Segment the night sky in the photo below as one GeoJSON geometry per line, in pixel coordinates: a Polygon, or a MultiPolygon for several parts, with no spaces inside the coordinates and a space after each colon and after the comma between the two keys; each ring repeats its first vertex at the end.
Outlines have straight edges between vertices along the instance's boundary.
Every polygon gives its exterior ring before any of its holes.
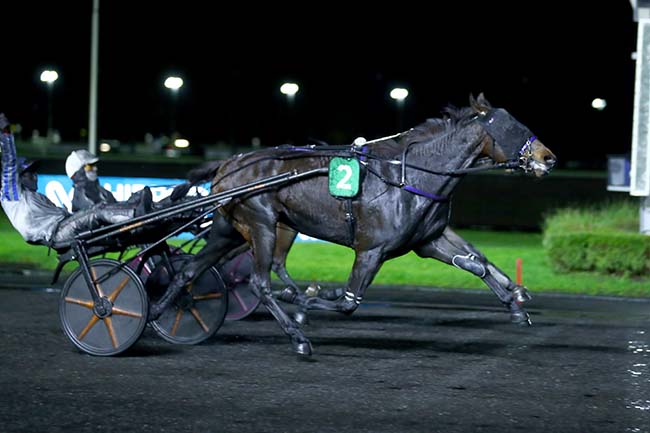
{"type": "MultiPolygon", "coordinates": [[[[156,135],[169,132],[172,109],[171,92],[162,85],[167,74],[180,75],[185,81],[175,105],[177,130],[196,144],[212,144],[226,140],[248,145],[254,136],[266,147],[290,141],[304,145],[314,138],[334,144],[348,144],[356,137],[376,138],[399,131],[396,103],[387,95],[393,86],[407,87],[410,92],[404,107],[403,130],[439,114],[446,105],[467,106],[469,95],[483,92],[493,105],[503,107],[529,127],[559,158],[561,167],[604,167],[607,155],[630,151],[634,84],[634,62],[630,56],[636,49],[636,24],[629,0],[613,0],[580,6],[567,2],[517,2],[521,5],[493,2],[432,2],[426,7],[394,2],[390,8],[357,11],[350,6],[311,2],[293,10],[288,4],[256,5],[248,2],[226,5],[222,2],[190,1],[179,2],[102,0],[100,10],[99,91],[99,138],[141,143],[146,132],[156,135]],[[278,87],[287,79],[301,85],[292,112],[278,87]],[[608,105],[602,112],[590,107],[594,97],[606,98],[608,105]]],[[[40,70],[52,66],[61,74],[53,89],[53,122],[65,141],[80,140],[79,130],[88,126],[91,14],[92,0],[44,3],[24,1],[2,6],[3,59],[0,74],[3,83],[0,107],[13,123],[21,123],[25,137],[35,128],[45,132],[47,124],[47,90],[39,80],[40,70]]]]}

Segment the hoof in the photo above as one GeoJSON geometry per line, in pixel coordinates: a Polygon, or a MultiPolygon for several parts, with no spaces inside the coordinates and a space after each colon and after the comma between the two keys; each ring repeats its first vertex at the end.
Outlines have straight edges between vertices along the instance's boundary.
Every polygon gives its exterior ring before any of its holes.
{"type": "Polygon", "coordinates": [[[287,287],[281,291],[278,297],[280,300],[288,303],[292,303],[295,299],[297,294],[295,290],[291,287],[287,287]]]}
{"type": "Polygon", "coordinates": [[[342,302],[340,302],[340,308],[339,306],[340,311],[346,315],[351,315],[355,312],[359,305],[359,304],[352,300],[347,299],[342,302]]]}
{"type": "Polygon", "coordinates": [[[303,311],[298,311],[294,313],[293,318],[296,323],[301,326],[307,325],[308,321],[307,314],[303,311]]]}
{"type": "Polygon", "coordinates": [[[318,296],[319,292],[321,291],[321,287],[317,284],[313,283],[308,286],[305,291],[305,295],[309,297],[313,297],[318,296]]]}
{"type": "Polygon", "coordinates": [[[294,343],[293,344],[293,348],[294,350],[298,355],[307,357],[312,355],[312,350],[311,343],[307,341],[306,342],[294,343]]]}
{"type": "Polygon", "coordinates": [[[527,312],[526,312],[522,310],[521,311],[517,311],[511,312],[511,316],[510,317],[511,323],[518,325],[525,326],[531,326],[532,322],[527,312]]]}

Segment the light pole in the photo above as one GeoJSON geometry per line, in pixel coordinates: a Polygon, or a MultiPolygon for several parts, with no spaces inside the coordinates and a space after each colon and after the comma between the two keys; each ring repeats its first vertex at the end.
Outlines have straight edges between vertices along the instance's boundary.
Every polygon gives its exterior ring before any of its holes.
{"type": "Polygon", "coordinates": [[[176,107],[179,89],[183,86],[183,82],[182,78],[174,76],[170,76],[165,79],[164,84],[166,88],[170,89],[172,97],[171,107],[170,122],[170,137],[173,141],[173,137],[176,128],[175,123],[176,111],[176,107]]]}
{"type": "Polygon", "coordinates": [[[58,78],[58,73],[54,70],[43,70],[40,76],[40,80],[45,83],[46,83],[48,92],[48,110],[47,129],[47,133],[48,141],[51,142],[53,135],[53,112],[52,108],[53,104],[53,96],[52,94],[53,84],[58,78]]]}
{"type": "Polygon", "coordinates": [[[403,127],[403,123],[404,102],[407,97],[409,93],[407,89],[397,87],[392,89],[390,93],[390,97],[396,101],[397,108],[398,124],[398,131],[402,131],[403,127]]]}
{"type": "Polygon", "coordinates": [[[90,81],[89,116],[88,129],[88,151],[93,154],[97,154],[97,116],[98,94],[98,66],[99,44],[99,6],[100,0],[93,0],[91,26],[90,81]]]}
{"type": "Polygon", "coordinates": [[[291,140],[293,133],[294,115],[294,102],[296,93],[300,90],[298,84],[291,82],[286,82],[281,85],[280,90],[282,94],[286,95],[287,99],[288,113],[288,129],[291,140]]]}

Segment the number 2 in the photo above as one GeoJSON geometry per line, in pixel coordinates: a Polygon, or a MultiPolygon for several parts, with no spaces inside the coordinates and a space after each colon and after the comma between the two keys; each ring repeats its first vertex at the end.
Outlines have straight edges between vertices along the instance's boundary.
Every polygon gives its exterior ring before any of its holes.
{"type": "Polygon", "coordinates": [[[352,190],[352,185],[348,182],[352,176],[352,168],[348,165],[341,164],[337,167],[337,171],[346,171],[343,177],[336,185],[337,188],[343,190],[352,190]]]}

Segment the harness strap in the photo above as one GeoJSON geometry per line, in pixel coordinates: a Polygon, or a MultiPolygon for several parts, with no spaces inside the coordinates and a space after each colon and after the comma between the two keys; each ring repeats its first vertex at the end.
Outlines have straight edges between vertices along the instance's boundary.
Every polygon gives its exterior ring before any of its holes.
{"type": "Polygon", "coordinates": [[[389,185],[397,187],[403,187],[399,183],[391,181],[383,176],[378,172],[365,163],[364,164],[364,165],[369,172],[374,175],[378,178],[383,182],[389,185]]]}
{"type": "Polygon", "coordinates": [[[356,219],[354,216],[353,211],[352,200],[353,199],[349,198],[344,199],[346,211],[345,214],[345,218],[348,225],[349,233],[350,245],[352,246],[354,245],[356,229],[356,219]]]}
{"type": "Polygon", "coordinates": [[[411,185],[406,185],[392,181],[386,178],[366,164],[365,165],[366,169],[372,174],[379,178],[383,182],[387,184],[392,186],[401,188],[405,190],[414,194],[426,197],[434,201],[445,202],[449,200],[447,197],[442,196],[424,191],[418,188],[411,185]]]}

